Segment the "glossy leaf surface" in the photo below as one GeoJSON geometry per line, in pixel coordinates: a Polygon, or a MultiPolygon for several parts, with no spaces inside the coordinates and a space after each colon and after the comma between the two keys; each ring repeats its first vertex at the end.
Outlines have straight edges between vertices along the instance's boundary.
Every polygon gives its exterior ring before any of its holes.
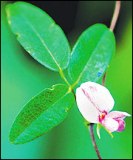
{"type": "Polygon", "coordinates": [[[50,89],[46,89],[36,96],[31,99],[25,106],[17,117],[11,129],[10,136],[10,141],[15,144],[18,144],[25,143],[34,139],[56,126],[63,121],[66,117],[74,101],[74,97],[72,93],[68,91],[68,87],[64,85],[59,84],[54,86],[50,89]]]}
{"type": "Polygon", "coordinates": [[[101,24],[95,24],[83,32],[77,41],[72,51],[72,56],[70,60],[70,63],[68,67],[68,71],[71,78],[71,83],[75,85],[79,85],[84,82],[91,81],[95,82],[101,77],[108,66],[112,56],[115,51],[115,40],[113,32],[110,31],[105,25],[101,24]]]}
{"type": "Polygon", "coordinates": [[[30,55],[40,63],[51,70],[58,71],[67,67],[69,61],[70,55],[70,50],[68,41],[65,36],[65,35],[62,30],[47,13],[36,7],[28,3],[24,2],[18,2],[11,4],[7,5],[6,10],[8,21],[14,34],[16,35],[18,40],[20,43],[30,55]]]}

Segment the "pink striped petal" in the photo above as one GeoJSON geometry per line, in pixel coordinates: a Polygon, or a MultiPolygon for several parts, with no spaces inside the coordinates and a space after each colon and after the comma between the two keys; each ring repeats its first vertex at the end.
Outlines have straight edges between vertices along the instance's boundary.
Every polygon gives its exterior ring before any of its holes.
{"type": "Polygon", "coordinates": [[[127,116],[132,116],[126,112],[117,111],[113,111],[111,112],[106,116],[117,120],[118,119],[123,119],[127,116]]]}
{"type": "Polygon", "coordinates": [[[82,89],[82,87],[81,89],[80,87],[76,89],[76,99],[78,108],[81,113],[86,120],[91,123],[98,123],[98,120],[99,112],[95,107],[94,105],[88,97],[87,97],[82,89]]]}
{"type": "Polygon", "coordinates": [[[107,118],[107,116],[102,123],[103,127],[104,125],[105,127],[106,128],[111,132],[117,131],[119,127],[119,123],[115,120],[111,118],[107,118]]]}
{"type": "Polygon", "coordinates": [[[95,104],[95,106],[94,107],[98,109],[100,112],[104,112],[104,111],[108,112],[113,108],[114,104],[114,100],[111,95],[108,89],[101,85],[93,82],[86,82],[84,83],[80,86],[84,91],[86,95],[86,96],[90,98],[93,104],[95,104]]]}

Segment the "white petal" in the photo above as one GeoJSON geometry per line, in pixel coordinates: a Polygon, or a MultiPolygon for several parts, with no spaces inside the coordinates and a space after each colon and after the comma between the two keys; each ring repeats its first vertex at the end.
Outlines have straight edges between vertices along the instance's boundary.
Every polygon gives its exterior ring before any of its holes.
{"type": "Polygon", "coordinates": [[[86,96],[81,88],[80,87],[76,89],[76,99],[78,108],[81,113],[86,120],[91,123],[98,123],[98,120],[99,112],[89,100],[86,96]]]}
{"type": "Polygon", "coordinates": [[[111,112],[106,116],[114,119],[123,119],[127,116],[132,116],[126,112],[117,111],[113,111],[111,112]]]}
{"type": "Polygon", "coordinates": [[[101,85],[97,83],[91,82],[88,82],[84,83],[80,86],[90,97],[93,102],[101,112],[105,111],[108,112],[113,108],[114,104],[114,100],[110,93],[108,89],[101,85]]]}
{"type": "Polygon", "coordinates": [[[105,125],[105,129],[106,128],[111,132],[117,131],[119,126],[118,122],[115,120],[111,118],[105,118],[103,122],[102,123],[104,127],[105,125]]]}

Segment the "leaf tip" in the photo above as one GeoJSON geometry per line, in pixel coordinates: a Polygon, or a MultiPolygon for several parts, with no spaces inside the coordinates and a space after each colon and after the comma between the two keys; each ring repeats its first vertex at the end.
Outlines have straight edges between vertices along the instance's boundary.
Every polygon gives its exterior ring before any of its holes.
{"type": "Polygon", "coordinates": [[[11,144],[14,144],[14,141],[11,135],[9,133],[9,140],[11,144]]]}
{"type": "Polygon", "coordinates": [[[16,140],[17,139],[16,134],[16,132],[14,132],[13,125],[12,127],[9,134],[9,140],[11,144],[18,144],[16,140]]]}
{"type": "Polygon", "coordinates": [[[16,140],[18,139],[14,137],[16,136],[14,135],[9,134],[9,140],[11,144],[15,144],[15,145],[20,144],[22,143],[16,140]]]}
{"type": "Polygon", "coordinates": [[[9,140],[11,144],[14,144],[14,137],[12,133],[12,129],[11,128],[9,135],[9,140]]]}
{"type": "Polygon", "coordinates": [[[11,24],[10,15],[11,17],[10,13],[10,9],[12,5],[13,4],[8,4],[5,6],[5,10],[7,18],[8,24],[11,24]]]}

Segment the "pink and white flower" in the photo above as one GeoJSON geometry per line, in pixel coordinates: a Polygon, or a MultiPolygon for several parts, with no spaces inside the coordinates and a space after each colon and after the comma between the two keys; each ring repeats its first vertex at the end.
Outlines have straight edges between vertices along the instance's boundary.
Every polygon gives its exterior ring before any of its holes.
{"type": "Polygon", "coordinates": [[[114,100],[111,95],[108,89],[101,85],[93,82],[86,82],[82,84],[81,85],[80,87],[76,89],[76,99],[79,110],[83,116],[88,122],[93,123],[98,123],[102,124],[105,128],[111,132],[115,132],[114,131],[120,132],[124,130],[125,126],[124,118],[127,116],[131,116],[128,113],[119,111],[114,111],[110,112],[113,108],[114,104],[114,100]]]}

